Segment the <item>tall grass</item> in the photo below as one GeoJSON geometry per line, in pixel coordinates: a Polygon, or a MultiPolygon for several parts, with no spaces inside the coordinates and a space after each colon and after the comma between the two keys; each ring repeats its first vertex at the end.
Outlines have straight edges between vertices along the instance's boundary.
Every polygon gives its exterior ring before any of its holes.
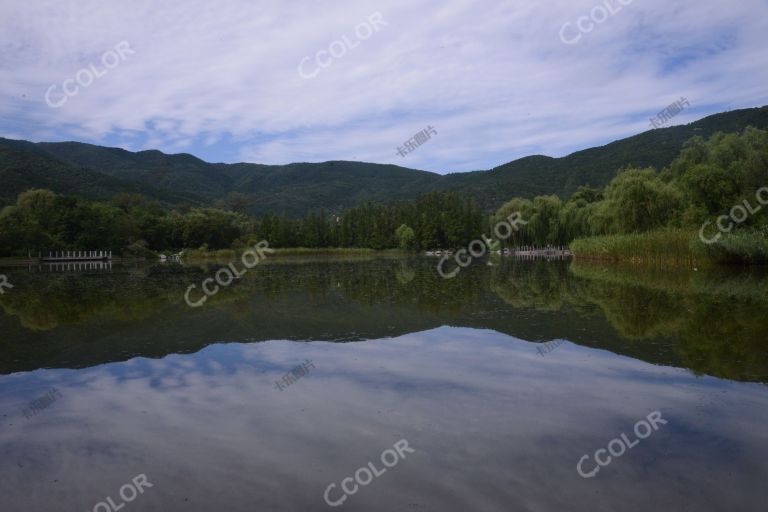
{"type": "Polygon", "coordinates": [[[692,230],[668,228],[639,234],[610,235],[574,240],[570,246],[577,258],[650,263],[676,264],[685,265],[713,263],[726,263],[757,264],[768,263],[768,229],[756,230],[743,230],[729,234],[725,234],[714,244],[705,244],[700,240],[697,232],[692,230]]]}
{"type": "Polygon", "coordinates": [[[599,259],[648,263],[668,263],[686,265],[694,264],[705,258],[693,250],[692,243],[697,235],[691,231],[679,229],[663,229],[640,234],[608,235],[574,240],[569,246],[577,258],[599,259]]]}
{"type": "Polygon", "coordinates": [[[702,247],[698,248],[698,252],[710,260],[719,263],[742,263],[755,264],[768,262],[768,226],[764,226],[760,229],[741,230],[724,236],[715,243],[710,245],[702,244],[702,247]]]}

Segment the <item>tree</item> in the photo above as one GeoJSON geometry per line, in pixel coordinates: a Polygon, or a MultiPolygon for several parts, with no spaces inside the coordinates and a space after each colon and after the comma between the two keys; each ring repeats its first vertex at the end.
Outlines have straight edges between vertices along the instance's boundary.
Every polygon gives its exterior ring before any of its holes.
{"type": "Polygon", "coordinates": [[[563,231],[560,224],[560,212],[562,205],[561,200],[556,196],[539,196],[534,199],[533,204],[533,212],[528,223],[528,229],[536,243],[542,245],[552,245],[564,242],[563,237],[563,231]]]}
{"type": "Polygon", "coordinates": [[[414,230],[405,224],[401,224],[395,232],[395,236],[399,247],[404,250],[413,250],[415,247],[416,238],[414,230]]]}
{"type": "Polygon", "coordinates": [[[237,192],[230,192],[227,196],[224,202],[227,209],[233,212],[242,214],[246,214],[251,203],[251,198],[244,194],[237,192]]]}
{"type": "Polygon", "coordinates": [[[679,192],[670,184],[662,182],[654,169],[627,169],[618,174],[605,189],[604,212],[609,232],[620,233],[633,233],[644,232],[657,227],[666,225],[678,214],[682,203],[679,192]]]}

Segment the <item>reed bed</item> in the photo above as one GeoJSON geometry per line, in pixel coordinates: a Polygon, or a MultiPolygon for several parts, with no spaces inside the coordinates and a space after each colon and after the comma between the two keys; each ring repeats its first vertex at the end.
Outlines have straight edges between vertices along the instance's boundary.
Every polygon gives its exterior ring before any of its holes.
{"type": "Polygon", "coordinates": [[[601,236],[574,240],[570,246],[576,258],[645,263],[654,263],[688,265],[715,264],[768,264],[768,233],[765,229],[759,230],[751,229],[723,235],[716,243],[708,244],[703,243],[695,230],[683,229],[663,229],[645,233],[601,236]]]}
{"type": "Polygon", "coordinates": [[[642,263],[657,263],[687,265],[696,265],[707,258],[695,250],[692,245],[697,236],[690,231],[679,229],[665,229],[645,233],[601,236],[574,240],[570,247],[576,258],[609,260],[614,261],[624,261],[642,263]]]}

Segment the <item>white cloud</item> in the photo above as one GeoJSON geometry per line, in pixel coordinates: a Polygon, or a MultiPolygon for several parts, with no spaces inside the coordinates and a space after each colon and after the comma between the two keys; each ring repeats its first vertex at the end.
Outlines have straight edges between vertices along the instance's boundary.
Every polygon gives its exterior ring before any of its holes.
{"type": "Polygon", "coordinates": [[[768,104],[765,33],[768,28],[768,4],[759,0],[744,0],[737,4],[659,0],[634,1],[572,45],[561,43],[559,32],[563,24],[589,12],[598,2],[561,0],[547,2],[440,0],[374,2],[367,0],[328,3],[230,0],[214,3],[201,1],[121,3],[115,1],[41,2],[0,5],[0,130],[34,140],[75,139],[96,143],[128,144],[131,148],[189,152],[214,160],[248,160],[266,163],[351,159],[403,165],[442,172],[488,168],[535,152],[556,156],[646,130],[649,117],[682,95],[688,97],[694,109],[674,120],[684,122],[733,106],[746,107],[768,104]],[[44,92],[100,59],[103,53],[125,39],[136,52],[57,109],[47,107],[44,92]],[[303,56],[313,56],[344,35],[355,41],[355,26],[377,11],[388,24],[308,81],[300,77],[297,68],[303,56]],[[406,158],[397,157],[396,147],[430,123],[439,134],[406,158]]]}

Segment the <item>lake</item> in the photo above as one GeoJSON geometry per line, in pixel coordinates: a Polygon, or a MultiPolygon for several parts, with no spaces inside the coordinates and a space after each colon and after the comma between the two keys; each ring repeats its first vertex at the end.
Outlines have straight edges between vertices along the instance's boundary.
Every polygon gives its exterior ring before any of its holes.
{"type": "Polygon", "coordinates": [[[0,492],[3,511],[321,511],[633,511],[637,510],[764,511],[768,500],[768,320],[768,273],[763,269],[675,269],[562,261],[499,259],[478,261],[447,281],[437,274],[435,257],[273,257],[219,291],[200,307],[188,307],[183,294],[227,264],[185,265],[172,264],[113,265],[110,269],[62,272],[40,267],[1,267],[13,287],[0,296],[0,492]]]}

